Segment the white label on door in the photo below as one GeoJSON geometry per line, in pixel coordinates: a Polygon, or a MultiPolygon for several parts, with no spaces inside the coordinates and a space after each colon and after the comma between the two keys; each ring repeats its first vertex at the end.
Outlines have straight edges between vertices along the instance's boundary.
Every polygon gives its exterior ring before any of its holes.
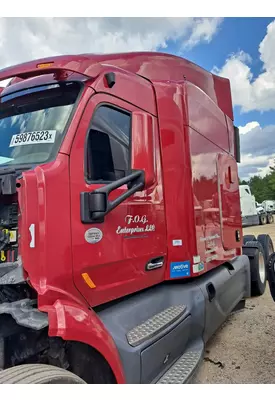
{"type": "Polygon", "coordinates": [[[193,262],[196,264],[200,262],[200,256],[198,255],[193,257],[193,262]]]}
{"type": "Polygon", "coordinates": [[[100,242],[103,236],[103,234],[101,230],[97,228],[89,228],[85,233],[85,239],[88,243],[93,244],[100,242]]]}
{"type": "Polygon", "coordinates": [[[174,247],[181,246],[182,246],[182,240],[180,239],[176,239],[172,241],[172,243],[174,247]]]}

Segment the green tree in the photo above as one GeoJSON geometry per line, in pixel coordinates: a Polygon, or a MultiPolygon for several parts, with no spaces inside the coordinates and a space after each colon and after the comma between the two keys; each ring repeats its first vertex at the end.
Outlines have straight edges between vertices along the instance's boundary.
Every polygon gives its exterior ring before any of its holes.
{"type": "Polygon", "coordinates": [[[239,184],[242,185],[248,185],[248,182],[244,180],[239,179],[239,184]]]}
{"type": "Polygon", "coordinates": [[[256,201],[260,203],[264,201],[265,200],[275,200],[275,167],[270,167],[270,171],[267,175],[263,177],[257,176],[253,176],[248,182],[249,185],[251,189],[252,194],[255,196],[256,201]]]}

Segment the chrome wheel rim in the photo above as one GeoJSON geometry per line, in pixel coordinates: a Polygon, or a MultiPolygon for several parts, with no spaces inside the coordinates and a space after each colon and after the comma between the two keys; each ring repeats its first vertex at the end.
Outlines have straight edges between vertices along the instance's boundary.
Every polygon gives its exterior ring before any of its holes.
{"type": "Polygon", "coordinates": [[[265,262],[264,257],[262,253],[259,253],[259,273],[260,279],[262,283],[265,283],[266,277],[266,273],[265,262]]]}

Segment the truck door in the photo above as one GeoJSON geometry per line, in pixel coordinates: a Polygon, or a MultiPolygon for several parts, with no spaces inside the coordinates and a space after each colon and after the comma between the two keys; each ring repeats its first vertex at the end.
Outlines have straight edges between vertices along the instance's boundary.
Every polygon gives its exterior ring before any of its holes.
{"type": "MultiPolygon", "coordinates": [[[[162,184],[160,166],[160,152],[156,118],[128,103],[106,94],[95,94],[88,102],[75,136],[70,155],[72,254],[74,280],[77,287],[91,306],[101,304],[156,284],[164,279],[164,273],[166,250],[166,235],[162,184]],[[152,157],[154,168],[154,177],[146,187],[125,200],[106,215],[104,220],[89,223],[81,221],[81,193],[89,193],[126,176],[137,165],[146,165],[147,157],[152,157]],[[150,147],[154,154],[144,151],[147,143],[143,143],[145,132],[154,145],[150,147]],[[134,121],[137,115],[152,123],[137,126],[134,121]]],[[[112,201],[129,190],[126,184],[111,192],[109,197],[112,201]]]]}

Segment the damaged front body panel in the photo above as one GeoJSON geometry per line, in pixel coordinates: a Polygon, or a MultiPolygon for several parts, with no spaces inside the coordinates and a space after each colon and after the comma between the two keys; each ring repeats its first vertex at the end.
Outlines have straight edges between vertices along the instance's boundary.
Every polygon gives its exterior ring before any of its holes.
{"type": "Polygon", "coordinates": [[[0,314],[10,314],[14,319],[18,325],[37,330],[45,328],[48,324],[48,316],[37,309],[37,300],[34,292],[25,280],[21,261],[20,258],[15,262],[0,263],[0,314]]]}
{"type": "MultiPolygon", "coordinates": [[[[4,168],[0,170],[0,264],[1,268],[0,273],[0,279],[4,278],[9,280],[7,274],[10,276],[11,271],[18,270],[17,266],[19,258],[18,247],[18,216],[19,212],[18,207],[18,202],[16,188],[16,182],[21,173],[9,168],[4,168]]],[[[16,271],[16,280],[21,279],[16,271]]],[[[0,283],[4,285],[4,282],[0,283]]]]}
{"type": "Polygon", "coordinates": [[[26,273],[23,268],[19,247],[19,240],[18,227],[20,211],[19,210],[17,190],[18,178],[23,175],[21,171],[16,171],[10,168],[4,168],[0,170],[0,369],[15,365],[22,362],[26,357],[28,360],[31,355],[37,353],[38,349],[33,345],[34,337],[41,337],[41,333],[48,325],[48,315],[39,311],[37,307],[37,295],[35,291],[31,286],[26,273]]]}
{"type": "Polygon", "coordinates": [[[48,319],[47,314],[41,313],[36,307],[35,309],[36,304],[36,300],[26,299],[21,300],[10,303],[6,303],[0,304],[0,314],[10,314],[19,325],[37,330],[43,329],[48,326],[48,319]]]}
{"type": "MultiPolygon", "coordinates": [[[[68,160],[67,156],[62,155],[53,164],[46,166],[27,167],[19,170],[4,167],[0,167],[0,370],[27,363],[48,364],[65,369],[71,368],[74,359],[80,357],[78,348],[73,341],[65,340],[59,335],[52,332],[48,311],[54,309],[55,305],[60,299],[66,301],[74,299],[74,304],[84,302],[74,285],[72,275],[68,273],[71,261],[70,254],[66,246],[70,242],[69,209],[69,178],[66,173],[68,160]],[[63,209],[68,211],[58,215],[59,224],[56,223],[56,209],[63,209]],[[62,239],[59,243],[52,232],[62,239]],[[48,196],[53,192],[57,196],[48,196]],[[35,228],[32,232],[30,226],[35,228]],[[52,169],[55,173],[53,178],[52,169]]],[[[86,368],[83,367],[83,375],[86,368]]]]}

